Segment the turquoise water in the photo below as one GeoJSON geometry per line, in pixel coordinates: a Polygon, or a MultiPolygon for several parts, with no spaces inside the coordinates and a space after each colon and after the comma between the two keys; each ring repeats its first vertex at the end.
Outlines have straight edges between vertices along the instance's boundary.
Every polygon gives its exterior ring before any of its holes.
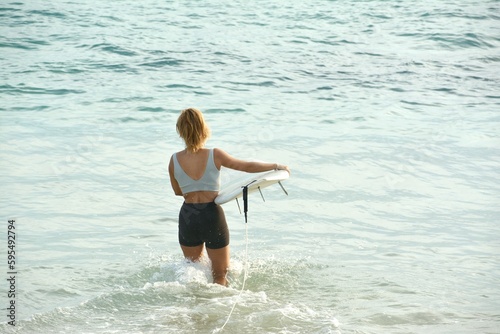
{"type": "MultiPolygon", "coordinates": [[[[0,333],[213,333],[222,327],[235,303],[236,307],[222,333],[500,333],[500,149],[500,51],[500,3],[496,1],[257,1],[110,1],[2,2],[0,9],[0,126],[1,210],[6,241],[8,219],[17,219],[17,327],[0,324],[0,333]],[[174,129],[179,111],[191,105],[203,110],[213,132],[209,147],[220,147],[237,157],[289,164],[293,176],[284,184],[290,194],[287,198],[278,187],[266,189],[264,203],[258,194],[251,196],[248,226],[233,202],[224,205],[231,232],[232,260],[229,289],[210,284],[207,259],[196,265],[184,263],[177,241],[177,215],[181,202],[170,189],[167,171],[168,158],[183,146],[174,129]]],[[[7,258],[4,254],[0,290],[2,309],[7,306],[7,258]]]]}

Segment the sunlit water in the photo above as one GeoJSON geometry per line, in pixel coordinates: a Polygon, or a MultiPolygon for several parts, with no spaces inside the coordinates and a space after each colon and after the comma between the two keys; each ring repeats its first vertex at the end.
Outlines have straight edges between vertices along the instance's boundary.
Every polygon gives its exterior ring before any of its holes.
{"type": "MultiPolygon", "coordinates": [[[[50,2],[3,2],[0,8],[0,71],[1,201],[5,237],[8,219],[17,218],[17,327],[1,324],[1,333],[216,333],[237,303],[223,333],[500,333],[499,82],[499,1],[253,1],[150,1],[50,2]],[[265,203],[257,192],[250,197],[248,225],[233,202],[224,205],[231,232],[232,259],[229,289],[211,284],[208,259],[199,264],[184,263],[177,241],[177,216],[181,201],[170,189],[167,171],[168,158],[183,146],[174,129],[179,111],[189,105],[202,109],[212,129],[209,147],[220,147],[237,157],[289,164],[293,176],[284,183],[289,197],[277,186],[264,190],[265,203]]],[[[7,307],[7,257],[2,264],[1,309],[7,307]]]]}

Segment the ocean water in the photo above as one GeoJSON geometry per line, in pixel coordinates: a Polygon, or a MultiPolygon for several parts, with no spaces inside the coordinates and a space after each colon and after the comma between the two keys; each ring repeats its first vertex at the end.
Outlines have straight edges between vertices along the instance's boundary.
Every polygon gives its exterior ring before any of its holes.
{"type": "Polygon", "coordinates": [[[500,333],[500,2],[483,0],[395,1],[215,1],[2,1],[0,7],[0,167],[3,258],[0,262],[1,333],[500,333]],[[211,285],[208,259],[194,265],[184,261],[177,241],[177,217],[181,199],[174,196],[168,180],[167,165],[171,154],[183,147],[174,129],[179,110],[191,106],[201,108],[213,132],[208,147],[220,147],[236,157],[289,164],[292,176],[284,184],[288,197],[277,186],[264,189],[265,203],[258,194],[250,196],[248,225],[233,202],[224,205],[231,233],[230,288],[211,285]],[[16,327],[7,324],[8,291],[7,236],[9,219],[16,219],[16,327]]]}

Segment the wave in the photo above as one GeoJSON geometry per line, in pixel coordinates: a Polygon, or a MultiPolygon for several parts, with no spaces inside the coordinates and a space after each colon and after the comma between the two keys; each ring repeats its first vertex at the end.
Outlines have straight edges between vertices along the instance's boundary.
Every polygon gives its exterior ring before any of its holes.
{"type": "Polygon", "coordinates": [[[245,109],[241,108],[216,108],[218,109],[213,108],[209,108],[204,110],[205,113],[241,113],[246,111],[245,109]]]}
{"type": "Polygon", "coordinates": [[[143,332],[158,333],[188,333],[197,332],[216,333],[222,326],[226,320],[232,307],[236,303],[235,310],[225,328],[226,332],[254,333],[257,327],[268,333],[301,333],[306,332],[336,333],[340,324],[329,309],[321,308],[290,300],[282,295],[288,290],[297,288],[298,278],[317,269],[304,259],[293,261],[283,261],[271,259],[248,262],[248,276],[246,288],[242,290],[246,262],[240,258],[233,259],[229,274],[230,287],[226,288],[212,283],[209,260],[204,257],[200,263],[191,263],[171,256],[126,277],[108,277],[106,280],[111,289],[74,306],[57,308],[49,312],[34,315],[28,320],[20,321],[16,330],[25,333],[66,333],[70,332],[87,333],[143,332]]]}
{"type": "Polygon", "coordinates": [[[26,38],[25,39],[13,40],[9,42],[0,42],[0,48],[11,48],[25,50],[34,50],[38,49],[37,45],[49,45],[49,43],[45,41],[41,40],[38,40],[26,38]]]}
{"type": "Polygon", "coordinates": [[[49,89],[37,87],[24,86],[23,84],[17,86],[5,85],[0,85],[0,93],[4,93],[12,95],[25,94],[37,94],[56,95],[79,94],[85,93],[85,90],[67,89],[49,89]]]}
{"type": "Polygon", "coordinates": [[[446,48],[452,49],[461,48],[493,48],[496,46],[488,42],[487,42],[483,36],[471,33],[467,33],[462,35],[448,34],[433,34],[427,37],[432,41],[437,42],[441,45],[446,48]]]}
{"type": "Polygon", "coordinates": [[[135,51],[129,50],[120,46],[108,43],[101,43],[93,45],[90,46],[86,45],[82,45],[82,47],[89,47],[89,49],[93,49],[124,56],[136,56],[137,54],[135,51]]]}
{"type": "Polygon", "coordinates": [[[151,67],[155,68],[159,68],[167,66],[178,66],[184,63],[184,61],[183,60],[167,57],[165,57],[158,60],[151,61],[139,64],[139,66],[151,67]]]}
{"type": "MultiPolygon", "coordinates": [[[[490,49],[497,47],[494,43],[498,41],[498,38],[481,34],[477,34],[470,32],[461,34],[449,33],[427,33],[405,32],[400,32],[395,34],[395,36],[408,38],[417,41],[430,41],[439,44],[442,48],[453,50],[458,49],[475,48],[490,49]]],[[[428,49],[431,46],[427,46],[428,49]]]]}
{"type": "Polygon", "coordinates": [[[31,10],[26,13],[30,14],[37,15],[48,17],[52,17],[56,18],[65,19],[67,18],[67,15],[63,13],[54,11],[46,10],[31,10]]]}

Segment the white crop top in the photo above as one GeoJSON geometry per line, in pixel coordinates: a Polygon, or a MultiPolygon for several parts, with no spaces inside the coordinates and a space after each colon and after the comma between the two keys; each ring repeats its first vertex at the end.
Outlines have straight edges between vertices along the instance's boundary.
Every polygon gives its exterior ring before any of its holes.
{"type": "Polygon", "coordinates": [[[217,168],[214,161],[214,150],[210,148],[208,158],[205,170],[203,175],[200,179],[196,180],[192,179],[189,175],[187,175],[180,165],[177,159],[176,154],[173,155],[174,169],[174,176],[180,187],[183,194],[198,191],[220,191],[220,172],[217,168]]]}

